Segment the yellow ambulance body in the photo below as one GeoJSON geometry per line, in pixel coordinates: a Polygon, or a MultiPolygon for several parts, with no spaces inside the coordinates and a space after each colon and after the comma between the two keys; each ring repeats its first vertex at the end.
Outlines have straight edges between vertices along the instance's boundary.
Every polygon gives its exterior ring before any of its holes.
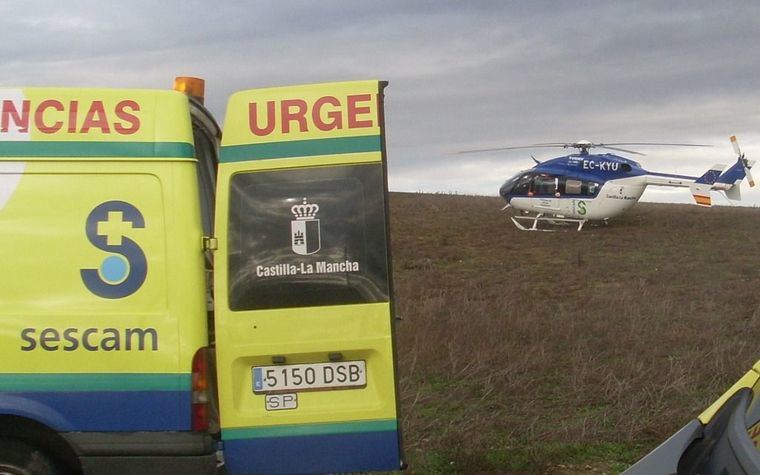
{"type": "Polygon", "coordinates": [[[395,470],[401,464],[395,383],[381,83],[372,81],[244,91],[230,98],[220,153],[217,123],[198,101],[176,91],[30,88],[0,89],[0,419],[0,469],[98,473],[214,473],[222,466],[231,474],[395,470]]]}

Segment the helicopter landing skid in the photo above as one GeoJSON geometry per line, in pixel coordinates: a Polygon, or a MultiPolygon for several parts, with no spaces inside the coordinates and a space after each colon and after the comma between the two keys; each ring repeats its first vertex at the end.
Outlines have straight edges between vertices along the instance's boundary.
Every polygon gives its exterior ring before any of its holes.
{"type": "Polygon", "coordinates": [[[542,212],[534,216],[510,216],[510,218],[517,228],[524,231],[542,231],[549,232],[556,231],[553,229],[542,229],[537,226],[541,222],[545,222],[554,225],[558,225],[577,224],[577,231],[581,231],[584,225],[588,220],[572,218],[556,217],[545,217],[542,212]],[[523,225],[517,220],[524,220],[532,223],[529,228],[523,225]]]}

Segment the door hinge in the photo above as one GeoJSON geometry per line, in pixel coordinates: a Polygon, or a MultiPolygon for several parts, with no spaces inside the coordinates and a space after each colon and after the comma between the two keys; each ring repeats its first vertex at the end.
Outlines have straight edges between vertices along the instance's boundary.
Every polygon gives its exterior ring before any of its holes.
{"type": "Polygon", "coordinates": [[[203,250],[206,251],[214,251],[218,249],[218,242],[217,238],[213,237],[204,236],[203,239],[203,250]]]}

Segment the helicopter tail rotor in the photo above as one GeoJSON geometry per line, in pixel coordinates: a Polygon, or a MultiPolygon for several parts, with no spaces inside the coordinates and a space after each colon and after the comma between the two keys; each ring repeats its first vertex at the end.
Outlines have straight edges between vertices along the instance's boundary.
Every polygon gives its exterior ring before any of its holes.
{"type": "Polygon", "coordinates": [[[737,154],[737,161],[717,179],[712,189],[717,190],[724,191],[727,197],[732,200],[741,200],[740,187],[741,182],[746,178],[752,188],[755,184],[750,171],[755,162],[751,160],[747,160],[744,154],[739,147],[738,142],[735,136],[731,136],[730,140],[735,153],[737,154]]]}
{"type": "Polygon", "coordinates": [[[750,187],[754,187],[755,183],[751,174],[750,169],[754,163],[746,159],[739,146],[736,136],[732,135],[730,138],[731,143],[735,153],[736,153],[739,161],[742,162],[745,174],[747,178],[750,187]]]}

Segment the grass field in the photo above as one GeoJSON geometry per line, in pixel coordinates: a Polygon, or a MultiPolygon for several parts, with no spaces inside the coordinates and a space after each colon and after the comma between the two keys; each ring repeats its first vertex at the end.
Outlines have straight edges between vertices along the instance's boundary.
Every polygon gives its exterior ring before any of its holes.
{"type": "Polygon", "coordinates": [[[641,204],[606,226],[552,233],[519,232],[507,219],[499,198],[393,193],[390,202],[396,304],[398,357],[405,452],[412,473],[619,473],[698,414],[758,360],[760,335],[760,209],[641,204]]]}

